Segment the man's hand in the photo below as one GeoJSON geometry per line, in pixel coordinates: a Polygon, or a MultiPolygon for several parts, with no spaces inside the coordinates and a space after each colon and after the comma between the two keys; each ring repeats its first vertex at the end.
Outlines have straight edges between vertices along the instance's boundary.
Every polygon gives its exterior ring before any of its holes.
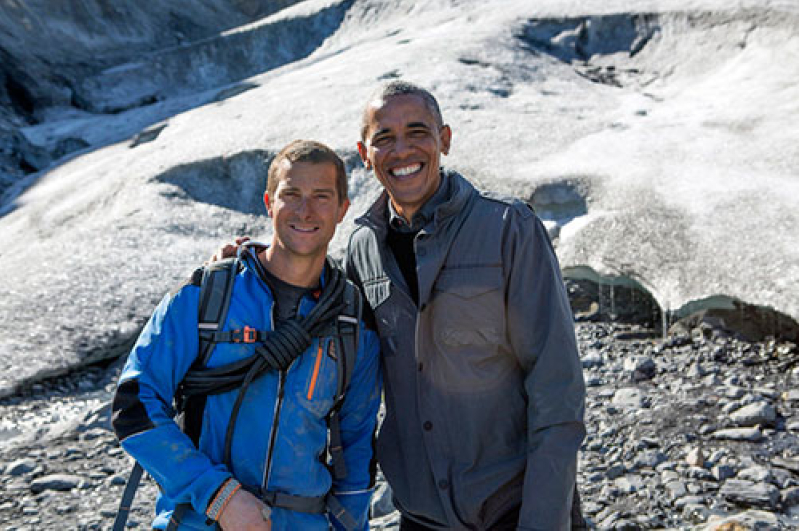
{"type": "Polygon", "coordinates": [[[236,256],[238,248],[245,242],[250,240],[250,237],[244,236],[235,238],[235,244],[227,244],[219,248],[210,258],[206,263],[210,263],[232,257],[236,256]]]}
{"type": "Polygon", "coordinates": [[[224,508],[218,521],[222,529],[226,531],[271,531],[271,521],[265,520],[261,512],[265,505],[256,497],[243,489],[238,489],[224,508]]]}

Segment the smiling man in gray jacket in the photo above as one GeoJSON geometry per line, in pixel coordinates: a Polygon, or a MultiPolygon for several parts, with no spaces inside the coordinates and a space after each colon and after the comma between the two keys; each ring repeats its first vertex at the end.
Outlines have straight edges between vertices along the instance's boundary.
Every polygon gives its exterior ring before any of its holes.
{"type": "Polygon", "coordinates": [[[370,99],[363,114],[362,140],[357,146],[363,161],[386,189],[362,218],[351,238],[347,258],[347,273],[361,286],[371,308],[381,341],[384,368],[386,411],[377,446],[379,462],[393,490],[395,503],[402,514],[401,529],[569,529],[578,449],[584,437],[584,386],[570,308],[552,246],[541,222],[526,204],[480,192],[459,174],[439,168],[440,155],[448,153],[453,131],[443,121],[436,99],[425,89],[397,80],[384,86],[370,99]]]}

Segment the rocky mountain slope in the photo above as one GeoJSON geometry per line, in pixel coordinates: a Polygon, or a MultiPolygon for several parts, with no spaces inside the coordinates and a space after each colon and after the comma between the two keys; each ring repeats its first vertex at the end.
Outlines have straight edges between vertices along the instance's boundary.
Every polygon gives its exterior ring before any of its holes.
{"type": "Polygon", "coordinates": [[[3,196],[0,223],[2,393],[10,393],[20,384],[111,355],[134,334],[162,293],[220,242],[241,231],[261,235],[265,225],[259,198],[268,157],[293,137],[313,137],[335,146],[350,163],[355,205],[333,245],[339,254],[353,218],[375,196],[377,185],[361,168],[354,150],[362,101],[381,80],[403,77],[420,82],[439,94],[446,118],[455,132],[452,154],[444,161],[482,186],[529,199],[549,224],[567,277],[636,291],[655,311],[645,317],[665,324],[698,311],[754,339],[770,335],[797,340],[799,258],[797,240],[799,131],[796,126],[799,68],[799,8],[789,3],[689,1],[652,4],[643,1],[579,3],[475,2],[306,1],[266,15],[248,3],[207,2],[175,23],[158,7],[128,8],[131,25],[147,19],[150,29],[133,44],[128,33],[116,31],[124,16],[103,13],[96,1],[83,11],[45,15],[46,2],[22,10],[5,7],[0,20],[7,28],[27,20],[42,32],[68,27],[70,36],[59,49],[24,47],[19,27],[0,46],[15,62],[4,63],[6,97],[21,94],[46,57],[69,82],[59,88],[36,87],[51,95],[70,90],[70,103],[41,96],[6,105],[5,150],[32,174],[14,181],[3,196]]]}

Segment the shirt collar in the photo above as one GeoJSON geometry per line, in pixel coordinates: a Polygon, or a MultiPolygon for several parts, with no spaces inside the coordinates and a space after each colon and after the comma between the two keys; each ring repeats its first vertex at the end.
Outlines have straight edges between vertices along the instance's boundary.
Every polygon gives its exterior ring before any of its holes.
{"type": "Polygon", "coordinates": [[[403,217],[398,214],[393,205],[390,198],[388,200],[388,208],[389,224],[390,228],[399,232],[417,232],[434,219],[435,212],[438,207],[445,202],[448,196],[450,187],[450,180],[445,172],[440,172],[441,178],[439,186],[435,193],[422,206],[412,217],[410,224],[407,223],[403,217]]]}

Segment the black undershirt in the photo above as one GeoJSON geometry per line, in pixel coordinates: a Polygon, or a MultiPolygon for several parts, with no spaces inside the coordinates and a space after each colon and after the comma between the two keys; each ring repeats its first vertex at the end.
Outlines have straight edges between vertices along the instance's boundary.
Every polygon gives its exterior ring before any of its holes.
{"type": "Polygon", "coordinates": [[[272,292],[274,300],[274,311],[273,313],[276,325],[296,317],[299,304],[303,296],[317,288],[308,288],[294,285],[286,282],[276,276],[265,267],[259,267],[261,276],[270,288],[272,292]]]}
{"type": "Polygon", "coordinates": [[[414,302],[418,306],[419,296],[418,291],[418,279],[416,269],[416,263],[414,249],[414,240],[419,231],[398,231],[390,225],[387,236],[387,244],[394,256],[399,266],[401,272],[409,289],[410,294],[414,302]]]}

